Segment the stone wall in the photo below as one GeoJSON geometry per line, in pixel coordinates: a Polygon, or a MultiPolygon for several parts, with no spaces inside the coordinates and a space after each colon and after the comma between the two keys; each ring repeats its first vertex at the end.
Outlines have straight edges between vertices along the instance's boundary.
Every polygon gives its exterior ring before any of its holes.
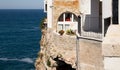
{"type": "Polygon", "coordinates": [[[78,69],[83,70],[103,70],[103,58],[101,52],[102,54],[101,43],[102,42],[92,41],[93,40],[80,39],[79,46],[79,63],[80,67],[79,65],[80,68],[78,69]]]}
{"type": "MultiPolygon", "coordinates": [[[[77,16],[80,14],[79,9],[79,0],[54,0],[53,3],[53,25],[52,26],[54,30],[57,30],[57,25],[58,19],[61,14],[66,12],[70,12],[76,15],[77,16]]],[[[48,17],[48,19],[49,19],[49,18],[48,17]]]]}

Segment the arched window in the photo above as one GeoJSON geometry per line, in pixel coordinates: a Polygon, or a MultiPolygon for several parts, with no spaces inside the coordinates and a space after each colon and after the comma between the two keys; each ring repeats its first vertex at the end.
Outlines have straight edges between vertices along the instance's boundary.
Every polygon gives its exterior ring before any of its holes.
{"type": "Polygon", "coordinates": [[[67,12],[62,14],[61,14],[59,18],[58,22],[77,22],[77,18],[74,14],[67,12]]]}
{"type": "Polygon", "coordinates": [[[76,30],[77,28],[78,19],[76,15],[72,13],[68,12],[64,12],[66,13],[61,14],[59,18],[58,17],[58,22],[57,27],[58,31],[61,30],[68,30],[69,29],[76,30]]]}

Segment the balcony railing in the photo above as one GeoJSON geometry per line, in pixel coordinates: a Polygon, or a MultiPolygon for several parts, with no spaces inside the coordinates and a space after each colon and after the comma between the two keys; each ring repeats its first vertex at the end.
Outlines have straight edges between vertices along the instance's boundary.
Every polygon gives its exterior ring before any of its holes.
{"type": "MultiPolygon", "coordinates": [[[[85,22],[83,18],[81,21],[83,21],[81,22],[80,26],[78,26],[78,35],[79,37],[88,38],[88,39],[95,39],[95,40],[99,40],[102,41],[102,23],[101,23],[100,18],[97,17],[87,17],[85,18],[85,22]]],[[[78,24],[79,25],[79,24],[78,24]]]]}

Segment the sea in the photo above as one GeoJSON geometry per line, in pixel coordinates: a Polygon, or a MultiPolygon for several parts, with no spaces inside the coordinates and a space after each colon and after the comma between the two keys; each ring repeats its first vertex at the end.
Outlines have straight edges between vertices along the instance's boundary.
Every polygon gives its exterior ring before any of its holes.
{"type": "Polygon", "coordinates": [[[40,44],[39,44],[41,37],[40,22],[46,15],[43,11],[42,9],[0,9],[0,70],[35,70],[35,65],[34,67],[35,60],[37,57],[37,55],[40,50],[40,44]]]}

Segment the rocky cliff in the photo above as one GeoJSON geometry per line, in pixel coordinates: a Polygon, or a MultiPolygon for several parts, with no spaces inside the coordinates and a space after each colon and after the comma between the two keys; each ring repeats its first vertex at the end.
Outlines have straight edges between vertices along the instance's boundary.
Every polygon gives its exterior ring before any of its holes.
{"type": "Polygon", "coordinates": [[[76,60],[75,62],[76,52],[75,53],[76,48],[76,40],[74,35],[74,37],[72,36],[61,36],[54,32],[50,31],[42,30],[42,38],[40,43],[41,47],[41,52],[40,50],[39,55],[37,59],[35,64],[36,68],[36,70],[67,70],[65,69],[75,70],[76,66],[75,68],[76,65],[75,64],[76,60]]]}
{"type": "Polygon", "coordinates": [[[41,52],[40,50],[39,55],[37,59],[35,64],[36,68],[36,70],[75,70],[76,68],[76,66],[77,62],[80,64],[78,66],[80,70],[103,70],[103,60],[102,53],[101,42],[99,42],[91,40],[83,39],[79,39],[79,47],[78,49],[79,53],[78,51],[79,58],[78,56],[78,61],[76,59],[76,36],[71,36],[65,35],[61,36],[55,32],[51,30],[52,31],[48,30],[49,31],[43,30],[42,33],[42,38],[40,43],[41,47],[41,52]]]}

